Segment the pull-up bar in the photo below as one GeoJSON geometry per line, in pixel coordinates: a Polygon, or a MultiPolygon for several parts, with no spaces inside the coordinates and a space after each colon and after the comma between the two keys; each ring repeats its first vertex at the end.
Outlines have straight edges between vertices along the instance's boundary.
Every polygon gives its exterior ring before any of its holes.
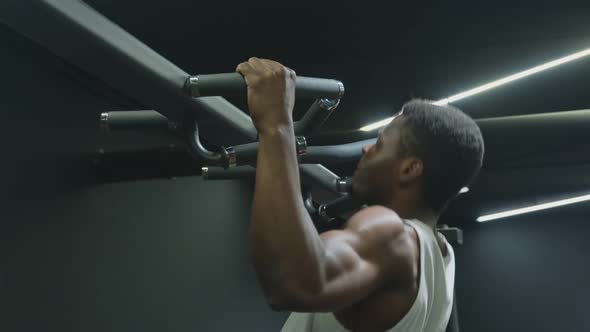
{"type": "MultiPolygon", "coordinates": [[[[222,73],[220,74],[213,74],[190,76],[185,83],[185,87],[192,97],[215,96],[223,96],[227,97],[244,95],[246,90],[246,84],[240,73],[222,73]]],[[[297,76],[295,90],[296,98],[307,98],[318,99],[322,98],[329,99],[341,99],[344,93],[344,86],[341,82],[337,80],[297,76]]]]}

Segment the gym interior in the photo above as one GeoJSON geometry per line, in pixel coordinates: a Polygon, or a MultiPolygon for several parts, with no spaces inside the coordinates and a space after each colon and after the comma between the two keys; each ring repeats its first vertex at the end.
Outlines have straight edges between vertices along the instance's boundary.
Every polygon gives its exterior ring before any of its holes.
{"type": "MultiPolygon", "coordinates": [[[[315,121],[305,144],[311,153],[313,146],[345,144],[375,138],[377,132],[360,128],[392,116],[404,102],[416,97],[440,101],[467,91],[472,93],[449,101],[477,120],[485,139],[486,154],[479,178],[453,201],[441,218],[456,256],[454,331],[590,331],[590,322],[585,313],[590,295],[590,222],[590,156],[586,145],[590,137],[590,59],[584,51],[590,48],[589,9],[552,9],[401,6],[361,7],[357,4],[236,4],[170,0],[165,2],[88,0],[84,2],[43,0],[38,2],[5,1],[0,7],[2,137],[0,251],[0,330],[12,331],[279,331],[289,313],[270,310],[259,287],[246,244],[253,192],[253,175],[248,171],[228,173],[233,150],[253,142],[251,127],[236,125],[237,113],[220,117],[214,106],[195,103],[187,76],[183,89],[172,89],[180,74],[204,75],[235,72],[236,65],[252,56],[274,59],[294,69],[300,77],[334,79],[346,89],[329,116],[315,121]],[[208,160],[187,153],[186,140],[173,133],[188,110],[211,107],[212,111],[198,117],[202,154],[224,151],[208,160]],[[109,128],[105,115],[142,110],[138,126],[109,128]],[[508,77],[515,79],[480,91],[472,90],[508,77]],[[70,2],[82,12],[67,12],[70,2]]],[[[309,183],[318,185],[316,197],[326,203],[337,198],[338,189],[330,191],[323,170],[342,180],[351,176],[356,163],[331,161],[310,172],[309,183]]],[[[317,104],[312,94],[296,100],[294,118],[301,121],[317,104]]],[[[237,93],[213,101],[247,113],[246,95],[237,93]]]]}

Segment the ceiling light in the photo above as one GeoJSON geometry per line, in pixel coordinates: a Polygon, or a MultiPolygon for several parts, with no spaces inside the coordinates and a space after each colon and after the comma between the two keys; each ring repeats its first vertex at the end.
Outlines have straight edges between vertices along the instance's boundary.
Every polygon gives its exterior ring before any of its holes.
{"type": "MultiPolygon", "coordinates": [[[[508,83],[540,72],[578,59],[590,55],[590,48],[582,51],[572,54],[520,72],[497,80],[468,90],[444,99],[433,102],[434,105],[445,105],[480,93],[497,87],[508,83]]],[[[362,127],[360,130],[365,131],[370,131],[388,124],[393,118],[393,117],[362,127]]]]}
{"type": "Polygon", "coordinates": [[[590,194],[556,201],[542,204],[536,205],[529,207],[512,210],[483,216],[477,218],[477,222],[482,222],[502,218],[522,214],[552,208],[581,202],[590,200],[590,194]]]}

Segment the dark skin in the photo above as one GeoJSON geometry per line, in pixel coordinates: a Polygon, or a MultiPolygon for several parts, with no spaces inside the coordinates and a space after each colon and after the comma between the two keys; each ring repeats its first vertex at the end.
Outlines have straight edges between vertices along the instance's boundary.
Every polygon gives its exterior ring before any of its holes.
{"type": "Polygon", "coordinates": [[[380,133],[376,143],[363,147],[363,157],[359,162],[353,177],[353,188],[356,194],[363,198],[369,204],[386,206],[395,211],[401,218],[408,219],[416,218],[434,229],[438,219],[438,214],[427,206],[421,198],[421,176],[423,172],[423,164],[420,159],[412,156],[401,156],[400,146],[401,142],[401,133],[405,128],[406,120],[402,114],[395,117],[380,133]]]}
{"type": "Polygon", "coordinates": [[[395,129],[403,120],[397,118],[381,133],[377,145],[363,148],[364,155],[354,176],[353,187],[355,193],[373,205],[358,212],[350,217],[343,229],[318,234],[303,204],[295,146],[292,116],[296,75],[294,71],[274,61],[252,57],[246,62],[242,63],[235,69],[244,76],[248,89],[248,108],[254,124],[260,135],[255,188],[249,232],[249,247],[259,282],[269,304],[274,310],[306,312],[332,312],[342,325],[354,331],[378,331],[392,327],[404,316],[414,302],[417,292],[419,248],[415,231],[403,222],[401,218],[417,218],[434,227],[437,215],[425,208],[419,197],[419,184],[422,167],[421,161],[415,158],[397,158],[394,151],[399,139],[395,129]]]}

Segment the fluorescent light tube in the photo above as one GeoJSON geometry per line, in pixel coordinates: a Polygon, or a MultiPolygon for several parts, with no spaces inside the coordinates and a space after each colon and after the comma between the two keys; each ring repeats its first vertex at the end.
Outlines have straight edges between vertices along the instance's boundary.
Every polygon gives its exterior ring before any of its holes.
{"type": "Polygon", "coordinates": [[[478,217],[477,220],[479,222],[483,222],[501,218],[542,210],[562,206],[577,203],[590,200],[590,194],[556,201],[532,206],[523,208],[506,211],[478,217]]]}
{"type": "MultiPolygon", "coordinates": [[[[434,105],[445,105],[483,92],[511,82],[543,71],[581,58],[590,55],[590,48],[582,51],[572,54],[520,72],[494,81],[443,99],[433,102],[434,105]]],[[[394,117],[391,117],[360,128],[363,131],[370,131],[388,124],[394,117]]]]}

